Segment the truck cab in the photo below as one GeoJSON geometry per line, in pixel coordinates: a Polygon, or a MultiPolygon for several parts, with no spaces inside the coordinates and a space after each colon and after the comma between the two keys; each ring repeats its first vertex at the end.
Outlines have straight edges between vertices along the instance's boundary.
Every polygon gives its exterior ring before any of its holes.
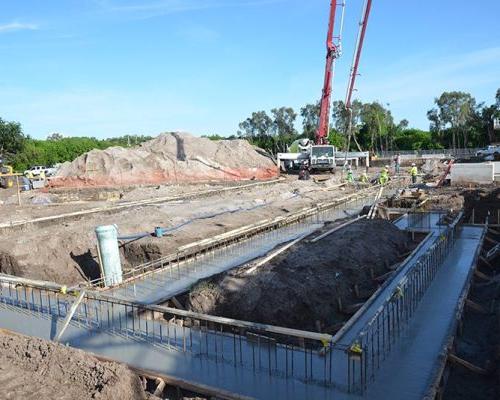
{"type": "Polygon", "coordinates": [[[330,145],[312,145],[310,149],[310,166],[312,170],[324,170],[333,171],[335,167],[335,150],[334,146],[330,145]]]}

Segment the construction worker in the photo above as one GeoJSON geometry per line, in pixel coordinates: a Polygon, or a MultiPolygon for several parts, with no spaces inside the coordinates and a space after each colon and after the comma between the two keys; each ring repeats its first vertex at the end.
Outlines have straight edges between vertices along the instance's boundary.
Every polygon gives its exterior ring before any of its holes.
{"type": "Polygon", "coordinates": [[[347,168],[347,182],[349,183],[353,183],[354,181],[354,179],[352,169],[350,165],[347,168]]]}
{"type": "Polygon", "coordinates": [[[364,172],[360,175],[359,179],[360,183],[366,184],[367,182],[368,184],[368,177],[366,172],[364,172]]]}
{"type": "Polygon", "coordinates": [[[380,172],[379,178],[379,182],[381,185],[385,185],[388,182],[389,178],[389,166],[385,165],[380,172]]]}
{"type": "Polygon", "coordinates": [[[401,159],[400,153],[397,153],[396,157],[394,158],[395,166],[395,174],[399,175],[400,171],[401,159]]]}
{"type": "Polygon", "coordinates": [[[418,170],[415,163],[412,163],[411,166],[410,170],[410,174],[412,182],[412,184],[415,184],[417,181],[418,170]]]}

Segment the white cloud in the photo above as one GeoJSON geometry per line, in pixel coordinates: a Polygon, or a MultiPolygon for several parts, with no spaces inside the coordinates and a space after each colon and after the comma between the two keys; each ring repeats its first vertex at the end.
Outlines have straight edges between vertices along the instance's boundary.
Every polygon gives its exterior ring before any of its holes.
{"type": "Polygon", "coordinates": [[[38,30],[38,25],[30,23],[28,23],[10,22],[12,23],[0,24],[0,33],[4,33],[16,31],[29,30],[38,30]]]}
{"type": "Polygon", "coordinates": [[[136,0],[119,2],[115,0],[94,0],[103,10],[111,12],[134,13],[149,17],[182,12],[219,8],[258,6],[283,2],[285,0],[244,0],[236,2],[233,0],[160,0],[138,1],[136,0]]]}

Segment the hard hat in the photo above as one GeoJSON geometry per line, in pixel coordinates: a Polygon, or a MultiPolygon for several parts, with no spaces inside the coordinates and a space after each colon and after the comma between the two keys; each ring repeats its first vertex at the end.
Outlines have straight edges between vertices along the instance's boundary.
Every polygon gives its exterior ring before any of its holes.
{"type": "Polygon", "coordinates": [[[389,168],[389,165],[385,165],[385,168],[389,168]]]}
{"type": "Polygon", "coordinates": [[[410,165],[414,166],[417,164],[413,163],[410,165]]]}

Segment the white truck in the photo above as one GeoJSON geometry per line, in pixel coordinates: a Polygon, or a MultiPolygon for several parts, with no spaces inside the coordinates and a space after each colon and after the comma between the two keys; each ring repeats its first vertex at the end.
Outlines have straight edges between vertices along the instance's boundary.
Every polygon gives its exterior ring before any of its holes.
{"type": "Polygon", "coordinates": [[[476,152],[476,156],[484,158],[486,160],[494,160],[500,158],[500,145],[490,145],[483,149],[482,149],[476,152]]]}
{"type": "Polygon", "coordinates": [[[329,171],[333,172],[335,168],[335,147],[331,145],[315,145],[308,139],[300,139],[292,144],[288,153],[278,153],[277,156],[280,168],[284,171],[295,169],[300,169],[301,165],[305,162],[308,164],[311,170],[320,171],[329,171]]]}
{"type": "Polygon", "coordinates": [[[44,166],[38,166],[40,165],[36,166],[33,166],[27,170],[24,171],[24,174],[30,174],[35,177],[39,176],[43,170],[44,175],[47,176],[51,176],[55,174],[57,170],[57,168],[48,167],[44,166]]]}

